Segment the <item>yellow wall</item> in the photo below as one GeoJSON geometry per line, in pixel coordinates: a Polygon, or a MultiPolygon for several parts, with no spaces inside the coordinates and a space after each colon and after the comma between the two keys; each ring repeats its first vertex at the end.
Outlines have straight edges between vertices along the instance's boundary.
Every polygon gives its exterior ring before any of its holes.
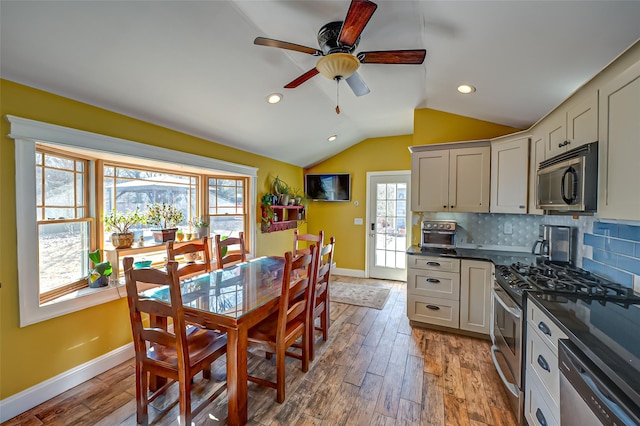
{"type": "Polygon", "coordinates": [[[338,268],[343,268],[363,271],[365,266],[365,257],[366,225],[354,225],[354,217],[366,219],[366,172],[385,171],[410,170],[411,160],[408,146],[492,138],[520,130],[467,117],[429,109],[419,109],[414,112],[414,135],[409,135],[368,139],[305,171],[311,173],[350,172],[352,181],[351,203],[325,202],[311,202],[309,210],[308,231],[315,234],[324,229],[326,237],[334,236],[336,240],[335,260],[338,268]],[[359,201],[359,206],[354,206],[354,201],[359,201]]]}
{"type": "MultiPolygon", "coordinates": [[[[88,105],[4,80],[0,80],[0,112],[2,116],[0,127],[0,242],[0,281],[2,286],[0,292],[0,399],[4,399],[14,394],[128,343],[131,337],[126,298],[22,328],[19,324],[16,244],[18,238],[16,234],[14,141],[7,137],[10,123],[3,117],[8,114],[96,133],[247,165],[259,168],[257,193],[259,197],[267,190],[269,181],[278,175],[293,186],[303,187],[302,168],[173,131],[88,105]]],[[[293,230],[268,234],[256,233],[256,255],[279,254],[291,249],[293,230]]],[[[260,218],[259,206],[256,218],[260,218]]]]}

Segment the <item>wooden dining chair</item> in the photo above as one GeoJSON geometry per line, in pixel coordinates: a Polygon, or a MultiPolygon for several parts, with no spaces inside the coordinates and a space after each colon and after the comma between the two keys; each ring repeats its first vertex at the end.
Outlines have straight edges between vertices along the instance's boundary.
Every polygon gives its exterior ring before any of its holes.
{"type": "Polygon", "coordinates": [[[301,360],[303,372],[307,372],[309,367],[309,347],[310,343],[308,322],[310,318],[311,302],[311,291],[313,287],[313,281],[315,246],[310,246],[310,254],[302,254],[294,259],[292,252],[286,252],[281,294],[278,311],[249,330],[248,335],[248,341],[249,347],[262,349],[268,354],[276,354],[276,382],[249,375],[248,379],[253,382],[276,389],[276,401],[281,404],[285,399],[285,356],[290,356],[301,360]],[[301,337],[301,353],[286,351],[301,337]]]}
{"type": "Polygon", "coordinates": [[[335,244],[335,237],[330,237],[329,243],[323,246],[318,252],[316,268],[316,284],[314,294],[314,299],[312,316],[309,323],[310,345],[309,352],[311,361],[313,361],[315,356],[315,330],[321,331],[323,341],[327,341],[328,337],[328,331],[330,324],[330,304],[329,293],[331,273],[333,262],[333,256],[335,244]],[[320,325],[316,328],[316,319],[320,318],[320,325]]]}
{"type": "Polygon", "coordinates": [[[217,264],[217,268],[220,269],[230,264],[246,261],[246,255],[244,237],[244,233],[240,232],[238,237],[229,237],[225,239],[221,239],[221,235],[215,234],[215,248],[217,264]],[[233,251],[229,248],[232,246],[238,246],[238,249],[233,251]]]}
{"type": "Polygon", "coordinates": [[[185,324],[184,314],[177,270],[177,262],[171,260],[167,264],[167,273],[157,269],[133,269],[133,257],[124,257],[123,262],[135,353],[137,422],[146,425],[148,421],[148,405],[166,390],[173,383],[177,381],[179,388],[179,407],[180,425],[191,425],[191,420],[204,408],[226,389],[226,383],[221,386],[196,407],[192,408],[191,399],[192,378],[202,370],[204,378],[210,378],[211,363],[226,353],[226,335],[185,324]],[[143,298],[138,294],[138,282],[168,286],[171,304],[143,298]],[[160,317],[165,324],[171,319],[173,326],[172,332],[154,325],[145,326],[142,317],[143,313],[153,318],[160,317]],[[170,380],[149,395],[148,384],[150,373],[170,380]]]}
{"type": "Polygon", "coordinates": [[[209,237],[205,236],[200,240],[178,246],[180,247],[175,247],[174,241],[167,241],[166,245],[167,257],[167,261],[174,261],[176,256],[201,253],[203,258],[202,261],[187,262],[185,266],[178,268],[178,274],[180,277],[191,274],[201,272],[211,272],[211,258],[209,242],[209,237]]]}
{"type": "Polygon", "coordinates": [[[309,247],[299,243],[304,241],[307,245],[310,244],[315,245],[318,249],[323,246],[324,235],[324,231],[321,230],[318,235],[312,234],[299,234],[297,229],[294,230],[293,253],[294,257],[295,256],[301,253],[309,253],[309,247]]]}

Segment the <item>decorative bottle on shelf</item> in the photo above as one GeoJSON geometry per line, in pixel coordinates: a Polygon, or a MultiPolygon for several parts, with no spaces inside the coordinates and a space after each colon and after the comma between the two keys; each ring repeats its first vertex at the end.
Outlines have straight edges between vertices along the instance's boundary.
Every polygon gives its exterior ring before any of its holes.
{"type": "Polygon", "coordinates": [[[274,213],[273,222],[278,222],[278,214],[275,210],[274,213]]]}

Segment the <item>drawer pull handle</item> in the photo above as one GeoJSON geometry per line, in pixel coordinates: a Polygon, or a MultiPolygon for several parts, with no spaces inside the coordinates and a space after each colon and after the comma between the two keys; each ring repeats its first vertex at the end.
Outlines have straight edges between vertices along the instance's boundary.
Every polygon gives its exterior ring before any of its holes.
{"type": "Polygon", "coordinates": [[[537,359],[537,361],[541,368],[542,368],[548,372],[550,372],[550,368],[548,363],[542,355],[539,355],[537,359]]]}
{"type": "Polygon", "coordinates": [[[541,410],[538,408],[535,413],[537,421],[543,426],[547,426],[547,422],[545,417],[541,410]]]}
{"type": "Polygon", "coordinates": [[[440,283],[440,281],[441,280],[432,278],[428,278],[427,277],[426,282],[431,283],[440,283]]]}
{"type": "Polygon", "coordinates": [[[429,266],[439,266],[437,267],[442,266],[439,264],[441,263],[430,261],[426,263],[429,266]]]}
{"type": "Polygon", "coordinates": [[[549,336],[551,336],[551,331],[550,329],[543,321],[539,322],[538,327],[543,333],[549,336]]]}
{"type": "Polygon", "coordinates": [[[427,307],[428,309],[436,311],[440,309],[440,307],[435,305],[426,305],[426,309],[427,307]]]}

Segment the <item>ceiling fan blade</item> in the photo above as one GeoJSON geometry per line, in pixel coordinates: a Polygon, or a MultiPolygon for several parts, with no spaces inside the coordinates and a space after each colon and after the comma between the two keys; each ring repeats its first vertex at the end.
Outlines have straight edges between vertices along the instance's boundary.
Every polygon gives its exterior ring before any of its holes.
{"type": "Polygon", "coordinates": [[[319,72],[315,67],[303,74],[286,85],[283,87],[288,89],[297,87],[300,85],[313,77],[319,73],[319,72]]]}
{"type": "Polygon", "coordinates": [[[357,56],[361,63],[395,64],[423,64],[426,54],[426,50],[422,49],[417,50],[406,50],[384,51],[380,51],[360,52],[357,56]]]}
{"type": "Polygon", "coordinates": [[[291,50],[300,52],[305,53],[316,56],[322,56],[322,52],[320,50],[288,42],[281,41],[262,37],[258,37],[254,40],[254,44],[264,46],[273,47],[291,50]]]}
{"type": "Polygon", "coordinates": [[[358,72],[356,72],[346,79],[347,83],[357,97],[362,96],[370,93],[370,90],[358,72]]]}
{"type": "Polygon", "coordinates": [[[361,33],[369,21],[378,6],[369,0],[352,0],[345,19],[342,26],[338,40],[342,45],[353,46],[358,39],[361,33]]]}

